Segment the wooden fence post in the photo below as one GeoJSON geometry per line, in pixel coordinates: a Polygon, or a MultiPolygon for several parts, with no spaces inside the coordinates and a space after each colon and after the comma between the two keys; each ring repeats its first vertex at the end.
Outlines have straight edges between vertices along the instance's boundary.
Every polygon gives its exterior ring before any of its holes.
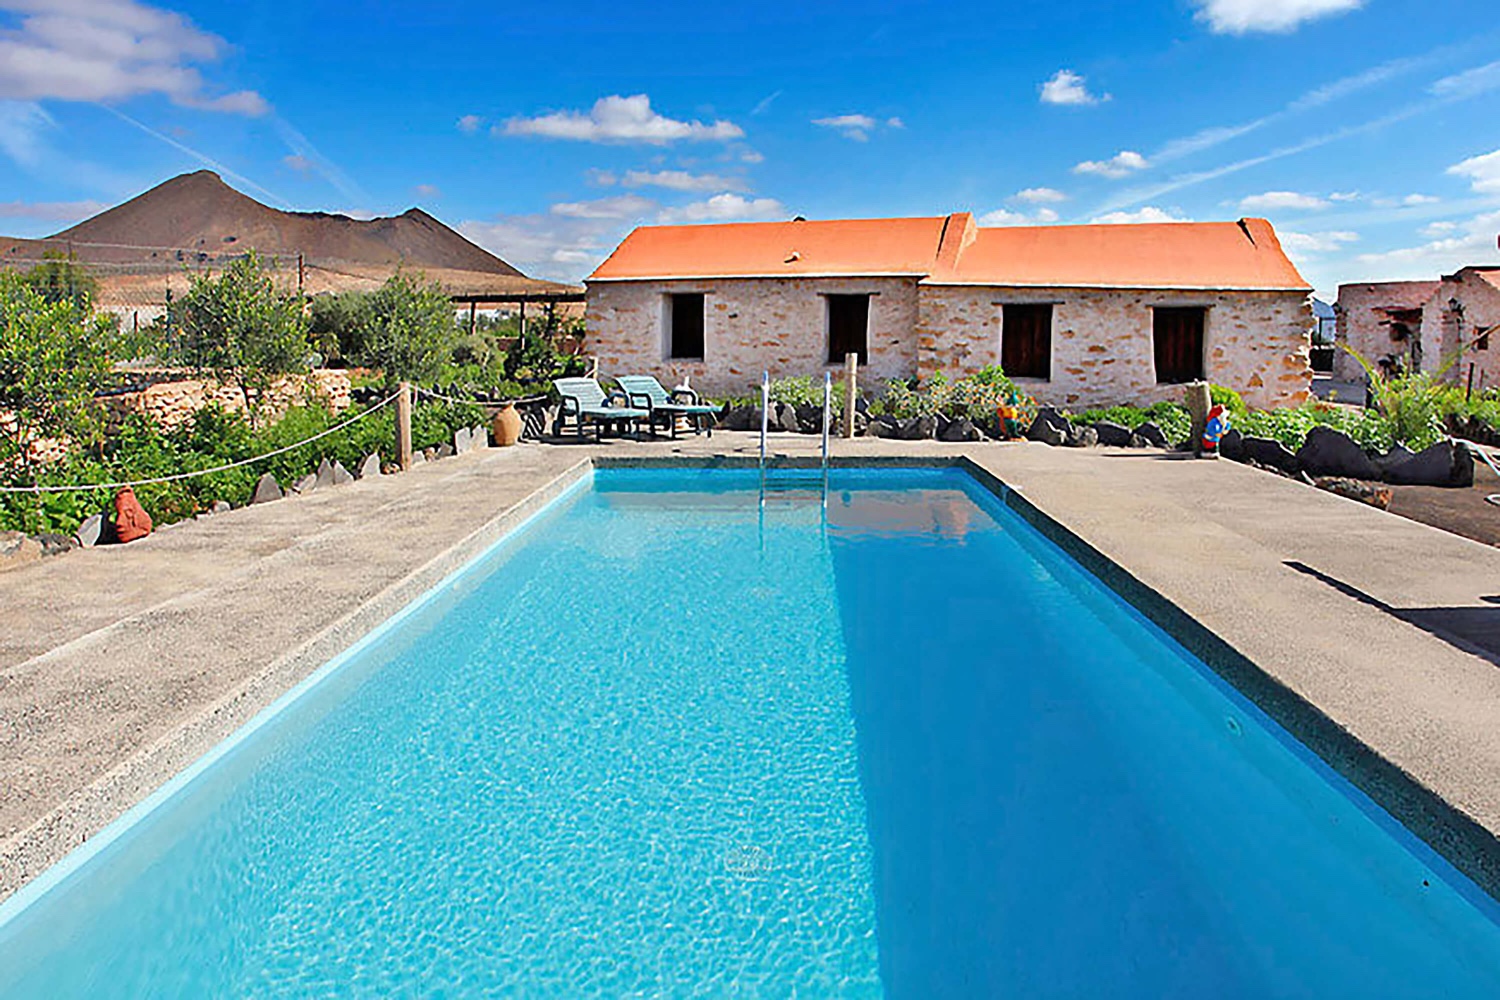
{"type": "Polygon", "coordinates": [[[1209,383],[1202,381],[1187,383],[1184,390],[1184,403],[1189,412],[1191,421],[1191,444],[1194,455],[1202,455],[1203,436],[1211,403],[1209,383]]]}
{"type": "Polygon", "coordinates": [[[854,437],[854,423],[855,403],[857,396],[857,380],[858,358],[857,353],[846,353],[845,360],[845,401],[842,419],[841,433],[843,438],[848,439],[854,437]]]}
{"type": "Polygon", "coordinates": [[[412,388],[409,382],[400,382],[396,404],[396,443],[397,461],[402,472],[408,471],[411,467],[413,455],[412,420],[412,388]]]}

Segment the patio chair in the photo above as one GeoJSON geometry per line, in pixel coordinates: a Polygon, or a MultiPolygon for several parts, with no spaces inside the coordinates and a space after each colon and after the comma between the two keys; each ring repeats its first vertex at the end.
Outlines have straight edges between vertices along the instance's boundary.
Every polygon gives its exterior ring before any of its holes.
{"type": "Polygon", "coordinates": [[[657,419],[663,418],[670,429],[672,438],[676,437],[678,416],[686,416],[691,422],[696,433],[703,428],[711,438],[713,422],[719,412],[719,407],[702,404],[697,394],[690,389],[678,391],[687,394],[692,402],[677,402],[653,375],[620,376],[615,379],[625,392],[631,406],[644,406],[648,412],[648,423],[654,435],[657,419]],[[710,418],[700,428],[700,420],[703,416],[710,418]]]}
{"type": "Polygon", "coordinates": [[[566,419],[571,415],[576,421],[578,438],[583,439],[585,418],[593,423],[597,441],[602,441],[602,428],[609,423],[621,428],[630,423],[649,417],[649,411],[628,406],[614,406],[596,379],[589,377],[569,377],[552,380],[561,398],[561,405],[553,433],[560,436],[563,432],[566,419]]]}

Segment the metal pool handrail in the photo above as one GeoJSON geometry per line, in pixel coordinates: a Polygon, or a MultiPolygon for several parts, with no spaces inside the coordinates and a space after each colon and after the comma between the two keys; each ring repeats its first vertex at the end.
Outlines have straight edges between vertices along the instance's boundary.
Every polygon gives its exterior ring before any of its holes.
{"type": "Polygon", "coordinates": [[[761,408],[762,412],[759,448],[759,461],[762,469],[764,469],[768,428],[770,384],[769,374],[767,370],[763,374],[761,390],[762,402],[761,408]]]}

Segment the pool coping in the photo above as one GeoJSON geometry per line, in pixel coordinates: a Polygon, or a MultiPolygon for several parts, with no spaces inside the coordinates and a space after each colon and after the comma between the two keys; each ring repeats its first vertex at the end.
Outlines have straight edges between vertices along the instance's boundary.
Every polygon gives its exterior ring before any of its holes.
{"type": "MultiPolygon", "coordinates": [[[[1025,493],[965,454],[946,456],[831,456],[830,468],[953,468],[965,471],[983,488],[1055,544],[1105,586],[1214,671],[1226,683],[1262,710],[1284,730],[1500,904],[1500,837],[1326,715],[1318,706],[1267,671],[1208,627],[1038,506],[1025,493]]],[[[753,457],[733,456],[709,458],[596,457],[594,468],[757,468],[761,464],[753,457]]],[[[821,470],[823,462],[815,456],[780,456],[765,463],[767,469],[821,470]]]]}

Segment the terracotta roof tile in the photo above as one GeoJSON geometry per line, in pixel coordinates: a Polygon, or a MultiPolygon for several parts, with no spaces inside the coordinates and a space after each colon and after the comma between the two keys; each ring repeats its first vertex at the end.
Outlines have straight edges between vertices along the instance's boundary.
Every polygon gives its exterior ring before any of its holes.
{"type": "Polygon", "coordinates": [[[1242,222],[977,228],[968,212],[946,217],[657,227],[637,228],[587,280],[594,281],[674,278],[914,275],[930,283],[1053,287],[1310,289],[1285,255],[1268,221],[1248,218],[1242,222]]]}
{"type": "Polygon", "coordinates": [[[920,276],[931,272],[945,221],[945,217],[638,227],[588,279],[592,281],[652,278],[902,274],[920,276]]]}
{"type": "Polygon", "coordinates": [[[981,228],[973,245],[963,251],[954,267],[930,275],[928,283],[1062,287],[1253,289],[1311,289],[1284,253],[1269,222],[1258,218],[1231,222],[981,228]]]}

